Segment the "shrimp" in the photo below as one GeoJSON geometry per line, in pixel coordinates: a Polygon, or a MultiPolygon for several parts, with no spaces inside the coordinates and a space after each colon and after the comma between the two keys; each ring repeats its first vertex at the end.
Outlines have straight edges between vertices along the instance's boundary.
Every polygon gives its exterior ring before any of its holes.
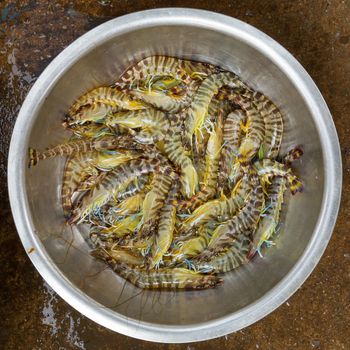
{"type": "Polygon", "coordinates": [[[303,185],[301,181],[293,173],[292,175],[291,169],[287,167],[287,165],[268,159],[264,159],[254,163],[254,167],[258,174],[261,178],[263,183],[269,183],[269,178],[273,176],[279,176],[286,177],[289,185],[290,191],[293,195],[298,192],[303,192],[303,185]]]}
{"type": "Polygon", "coordinates": [[[282,141],[283,129],[283,120],[282,115],[276,105],[269,100],[266,96],[259,92],[255,92],[248,89],[240,93],[241,95],[247,97],[254,105],[259,112],[262,117],[264,121],[265,127],[265,134],[264,139],[262,145],[264,149],[264,157],[267,158],[274,159],[278,156],[280,147],[282,141]]]}
{"type": "Polygon", "coordinates": [[[34,166],[41,160],[53,158],[57,156],[69,156],[94,150],[98,151],[115,149],[119,147],[123,147],[128,144],[130,144],[130,140],[122,136],[105,136],[95,139],[73,141],[66,143],[61,144],[54,147],[50,148],[43,152],[40,152],[32,148],[29,148],[29,167],[34,166]]]}
{"type": "Polygon", "coordinates": [[[125,188],[125,189],[116,194],[114,198],[118,201],[121,201],[134,195],[146,188],[146,187],[149,182],[149,176],[145,175],[143,176],[135,179],[131,181],[130,182],[125,188]]]}
{"type": "Polygon", "coordinates": [[[71,128],[76,126],[80,126],[86,123],[102,123],[107,115],[118,112],[120,108],[113,106],[108,105],[98,102],[97,102],[90,105],[86,105],[80,108],[73,116],[67,115],[63,123],[65,125],[71,128]]]}
{"type": "Polygon", "coordinates": [[[260,148],[265,136],[265,127],[264,120],[255,106],[250,100],[243,99],[241,95],[236,95],[234,101],[243,109],[247,116],[247,122],[244,128],[246,129],[246,134],[241,143],[239,148],[237,157],[240,163],[244,165],[248,164],[253,158],[257,153],[260,148]]]}
{"type": "Polygon", "coordinates": [[[211,75],[204,80],[203,81],[200,86],[190,105],[186,111],[184,137],[183,141],[186,148],[191,148],[192,142],[192,135],[195,134],[197,139],[200,137],[199,133],[207,115],[209,105],[213,97],[222,86],[229,85],[235,87],[240,86],[240,83],[236,75],[230,72],[223,72],[221,73],[211,75]]]}
{"type": "Polygon", "coordinates": [[[146,195],[147,194],[143,191],[139,192],[134,195],[123,200],[116,205],[111,208],[112,212],[116,215],[120,215],[121,216],[133,214],[138,212],[142,209],[142,205],[146,195]]]}
{"type": "Polygon", "coordinates": [[[106,252],[102,250],[99,250],[95,257],[107,263],[112,269],[116,273],[139,288],[144,289],[174,289],[197,290],[212,288],[222,283],[222,279],[214,275],[205,275],[183,268],[175,268],[171,269],[167,268],[163,268],[153,271],[148,272],[134,268],[130,268],[127,264],[118,262],[106,252]]]}
{"type": "Polygon", "coordinates": [[[81,221],[85,219],[85,217],[108,202],[118,191],[121,185],[131,179],[135,179],[141,175],[156,171],[157,172],[167,170],[167,165],[164,165],[160,159],[154,158],[153,159],[147,158],[139,158],[117,166],[114,170],[110,171],[100,184],[91,191],[90,195],[84,197],[79,207],[75,209],[74,215],[70,221],[72,224],[79,220],[81,221]]]}
{"type": "Polygon", "coordinates": [[[180,168],[181,174],[182,192],[187,198],[191,198],[195,193],[196,189],[198,185],[198,175],[190,157],[188,157],[182,145],[181,136],[181,130],[177,123],[179,123],[178,119],[174,117],[174,118],[171,122],[168,134],[166,138],[164,138],[164,146],[163,144],[164,151],[167,156],[176,166],[180,168]]]}
{"type": "Polygon", "coordinates": [[[272,184],[268,187],[268,196],[269,200],[265,211],[261,214],[262,218],[259,223],[258,227],[254,235],[253,243],[251,249],[249,253],[250,258],[254,256],[256,252],[260,252],[260,249],[263,243],[268,241],[274,233],[279,222],[279,218],[282,205],[283,204],[284,194],[286,190],[286,178],[277,176],[273,178],[272,184]]]}
{"type": "Polygon", "coordinates": [[[217,68],[211,65],[193,61],[180,59],[179,58],[164,56],[150,56],[143,59],[124,72],[121,76],[119,81],[114,85],[121,89],[130,88],[137,86],[139,82],[150,77],[172,77],[187,84],[193,79],[201,79],[217,71],[217,68]]]}
{"type": "Polygon", "coordinates": [[[169,128],[169,121],[165,113],[158,111],[154,109],[149,109],[149,110],[133,112],[123,112],[113,115],[109,116],[106,121],[106,125],[117,125],[131,129],[141,128],[143,130],[140,133],[130,132],[134,137],[135,140],[141,143],[154,143],[159,140],[163,138],[166,134],[169,128]]]}
{"type": "Polygon", "coordinates": [[[63,174],[63,179],[62,183],[61,196],[62,206],[64,213],[65,217],[69,218],[69,214],[72,207],[72,196],[75,191],[79,188],[79,184],[87,179],[91,175],[97,176],[98,172],[95,168],[91,166],[91,159],[95,158],[95,152],[88,152],[83,154],[79,154],[75,156],[72,156],[67,160],[63,174]]]}
{"type": "Polygon", "coordinates": [[[72,132],[77,137],[81,139],[86,139],[97,138],[108,135],[112,135],[113,133],[112,132],[106,125],[94,123],[78,124],[77,124],[70,126],[67,122],[63,122],[62,125],[65,129],[67,129],[72,132]]]}
{"type": "Polygon", "coordinates": [[[126,217],[122,219],[114,220],[114,221],[110,227],[100,229],[101,234],[106,234],[112,236],[116,236],[117,238],[121,238],[134,233],[137,229],[140,223],[142,216],[140,212],[138,215],[131,215],[126,217]]]}
{"type": "Polygon", "coordinates": [[[288,151],[286,155],[282,158],[282,163],[289,165],[293,162],[297,160],[302,157],[303,153],[303,150],[301,146],[299,146],[301,145],[297,146],[288,151]]]}
{"type": "Polygon", "coordinates": [[[173,181],[175,175],[173,171],[163,173],[159,172],[155,174],[151,185],[152,189],[148,192],[143,202],[142,210],[143,214],[142,221],[142,226],[139,233],[139,238],[143,239],[150,236],[154,231],[159,218],[160,210],[162,209],[163,205],[173,181]]]}
{"type": "Polygon", "coordinates": [[[143,128],[156,127],[163,126],[166,130],[166,127],[169,123],[167,116],[164,112],[158,111],[152,108],[148,109],[149,110],[120,112],[110,116],[106,118],[105,124],[108,126],[120,125],[131,129],[138,128],[143,128]]]}
{"type": "Polygon", "coordinates": [[[217,122],[213,131],[212,131],[208,141],[205,162],[204,176],[203,177],[201,190],[186,203],[182,203],[180,207],[193,210],[203,203],[215,196],[216,192],[217,180],[219,167],[220,153],[222,145],[223,134],[222,129],[223,124],[222,117],[223,116],[219,116],[217,122]]]}
{"type": "Polygon", "coordinates": [[[179,233],[182,234],[190,230],[195,227],[206,224],[210,221],[214,220],[223,221],[227,220],[235,214],[237,210],[239,210],[244,203],[245,199],[249,193],[251,186],[250,182],[248,178],[248,174],[245,174],[241,180],[237,184],[232,193],[230,198],[217,199],[209,201],[196,209],[182,224],[179,230],[179,233]]]}
{"type": "Polygon", "coordinates": [[[139,158],[141,155],[141,153],[134,150],[129,150],[121,149],[119,150],[114,150],[107,153],[105,152],[99,152],[95,158],[91,160],[91,164],[96,168],[103,171],[108,171],[112,169],[121,164],[133,159],[139,158]]]}
{"type": "Polygon", "coordinates": [[[121,109],[131,110],[135,110],[148,108],[141,103],[132,99],[129,95],[123,93],[112,87],[100,87],[92,90],[78,98],[74,104],[70,107],[69,113],[70,117],[74,119],[77,112],[83,107],[88,105],[91,106],[97,104],[108,106],[121,109]]]}
{"type": "Polygon", "coordinates": [[[223,145],[221,153],[220,166],[218,182],[220,187],[222,188],[225,186],[227,179],[234,179],[239,171],[236,165],[235,159],[237,157],[242,136],[241,133],[241,125],[246,117],[242,110],[237,109],[229,114],[226,118],[224,125],[223,140],[223,145]]]}
{"type": "Polygon", "coordinates": [[[247,235],[252,230],[254,230],[260,217],[261,208],[264,204],[264,193],[257,174],[251,172],[250,176],[253,189],[246,200],[246,203],[238,213],[231,219],[220,225],[215,229],[206,249],[201,254],[196,257],[196,261],[208,261],[212,258],[231,246],[234,241],[234,239],[238,234],[242,232],[247,235]]]}
{"type": "Polygon", "coordinates": [[[207,226],[202,226],[199,230],[199,234],[195,237],[183,240],[176,240],[176,248],[173,249],[172,254],[173,259],[178,263],[183,261],[186,259],[194,257],[201,253],[207,246],[211,236],[212,230],[207,226]]]}
{"type": "Polygon", "coordinates": [[[151,255],[148,261],[148,268],[151,269],[155,267],[159,268],[160,263],[162,262],[163,256],[168,250],[171,244],[173,237],[173,232],[175,228],[176,214],[176,200],[178,193],[178,184],[176,179],[173,187],[170,191],[165,203],[160,213],[160,218],[157,232],[155,236],[155,240],[152,246],[151,251],[151,255]]]}
{"type": "Polygon", "coordinates": [[[252,245],[251,239],[243,233],[239,233],[234,239],[231,246],[228,250],[221,254],[212,258],[209,262],[190,262],[195,270],[200,272],[209,273],[223,273],[228,272],[234,269],[249,261],[247,256],[252,245]]]}
{"type": "Polygon", "coordinates": [[[145,259],[141,256],[143,255],[138,254],[135,252],[131,253],[130,250],[127,250],[115,247],[110,249],[102,248],[97,248],[91,251],[90,252],[90,253],[93,257],[103,259],[108,257],[115,262],[118,263],[126,264],[128,266],[139,266],[143,265],[145,259]]]}

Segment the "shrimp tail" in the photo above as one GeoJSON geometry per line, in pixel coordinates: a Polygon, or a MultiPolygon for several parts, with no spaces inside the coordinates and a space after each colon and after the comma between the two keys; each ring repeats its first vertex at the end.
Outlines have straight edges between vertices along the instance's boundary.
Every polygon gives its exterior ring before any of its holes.
{"type": "Polygon", "coordinates": [[[36,149],[30,148],[28,150],[29,161],[28,164],[28,168],[29,168],[36,165],[38,163],[39,159],[39,153],[36,149]]]}
{"type": "Polygon", "coordinates": [[[290,191],[292,195],[294,195],[299,192],[303,192],[304,188],[303,184],[299,179],[295,178],[290,183],[290,191]]]}

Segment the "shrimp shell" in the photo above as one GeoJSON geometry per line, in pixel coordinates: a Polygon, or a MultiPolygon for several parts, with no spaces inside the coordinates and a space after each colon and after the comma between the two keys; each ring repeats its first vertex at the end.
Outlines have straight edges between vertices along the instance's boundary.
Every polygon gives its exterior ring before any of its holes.
{"type": "Polygon", "coordinates": [[[246,117],[242,110],[237,109],[229,114],[226,118],[224,123],[223,144],[221,155],[220,164],[219,177],[218,182],[221,188],[224,187],[228,179],[233,177],[233,172],[237,172],[234,165],[236,157],[237,157],[242,136],[241,133],[241,124],[246,117]]]}
{"type": "Polygon", "coordinates": [[[197,261],[208,261],[212,258],[231,246],[236,236],[242,232],[247,235],[252,230],[254,230],[260,217],[261,209],[264,203],[264,193],[257,174],[251,172],[250,176],[253,189],[252,191],[246,200],[246,204],[233,218],[217,227],[214,232],[208,245],[207,249],[197,256],[197,261]]]}
{"type": "Polygon", "coordinates": [[[241,85],[239,80],[235,74],[231,72],[221,72],[223,73],[214,74],[204,79],[197,91],[190,105],[185,113],[184,124],[185,128],[184,133],[184,144],[187,148],[191,148],[192,142],[192,135],[194,134],[198,135],[208,113],[208,107],[213,97],[222,86],[229,85],[234,87],[238,87],[241,85]]]}
{"type": "Polygon", "coordinates": [[[156,55],[158,56],[150,56],[143,59],[124,72],[120,77],[120,81],[114,85],[122,89],[131,88],[139,81],[145,80],[150,76],[164,76],[168,77],[170,76],[180,81],[184,81],[185,83],[189,83],[193,79],[197,78],[201,79],[217,71],[217,68],[211,65],[200,62],[185,60],[173,57],[156,55]]]}
{"type": "Polygon", "coordinates": [[[254,256],[257,251],[259,251],[263,243],[269,240],[274,233],[278,224],[279,220],[280,212],[282,207],[284,196],[286,189],[286,178],[282,177],[274,177],[271,184],[268,189],[268,202],[266,211],[263,212],[262,216],[263,216],[259,223],[257,230],[254,234],[253,243],[250,251],[249,256],[250,257],[254,256]]]}
{"type": "Polygon", "coordinates": [[[261,93],[247,90],[241,94],[251,100],[263,118],[265,126],[265,134],[263,142],[264,150],[264,157],[267,158],[274,159],[278,156],[283,134],[283,120],[282,115],[279,110],[274,103],[261,93]]]}
{"type": "Polygon", "coordinates": [[[208,273],[208,272],[223,273],[228,272],[235,269],[243,264],[248,262],[247,256],[252,245],[252,240],[246,235],[240,232],[234,239],[230,248],[225,252],[217,256],[213,257],[210,261],[206,262],[198,262],[200,263],[193,262],[193,266],[196,271],[208,273]]]}
{"type": "Polygon", "coordinates": [[[148,261],[148,268],[158,267],[161,262],[162,262],[163,256],[168,250],[171,244],[173,237],[173,232],[175,228],[176,214],[176,200],[178,193],[178,184],[176,179],[173,187],[170,191],[165,203],[160,213],[160,217],[157,232],[155,236],[155,240],[152,246],[150,259],[148,261]]]}
{"type": "Polygon", "coordinates": [[[172,163],[173,163],[180,168],[181,174],[182,192],[187,198],[191,198],[195,193],[196,189],[198,185],[198,175],[196,170],[192,162],[191,158],[186,155],[186,152],[182,144],[181,135],[181,130],[178,125],[179,121],[176,117],[171,121],[170,128],[167,136],[164,140],[163,148],[165,153],[172,163]]]}
{"type": "Polygon", "coordinates": [[[114,107],[118,107],[122,109],[131,110],[143,109],[146,108],[142,103],[133,100],[130,96],[119,91],[115,88],[111,87],[100,87],[90,91],[78,98],[74,104],[70,108],[69,114],[73,119],[76,113],[83,107],[87,105],[93,105],[97,103],[108,106],[114,107]]]}
{"type": "Polygon", "coordinates": [[[177,248],[174,249],[172,253],[173,258],[176,262],[180,262],[186,260],[184,259],[192,258],[196,256],[202,252],[207,246],[211,237],[212,231],[208,226],[202,226],[199,230],[199,234],[194,237],[190,237],[189,239],[181,240],[177,240],[176,243],[177,248]]]}
{"type": "Polygon", "coordinates": [[[95,257],[107,263],[112,269],[116,273],[139,288],[144,289],[177,289],[196,290],[212,288],[223,282],[220,278],[214,275],[205,275],[183,268],[175,268],[171,269],[167,268],[161,268],[155,271],[148,272],[134,268],[130,268],[126,263],[119,263],[103,250],[99,250],[95,255],[95,257]]]}
{"type": "Polygon", "coordinates": [[[54,147],[50,148],[43,152],[40,152],[34,149],[29,148],[29,167],[34,166],[41,160],[53,158],[57,156],[71,156],[80,153],[85,153],[94,150],[99,151],[115,149],[121,147],[130,146],[130,140],[124,136],[104,136],[97,139],[93,139],[73,141],[58,145],[54,147]]]}
{"type": "Polygon", "coordinates": [[[147,194],[144,200],[142,209],[143,213],[142,222],[142,226],[139,233],[139,238],[143,239],[150,236],[154,231],[158,222],[160,212],[166,199],[168,193],[173,181],[175,173],[171,172],[167,172],[163,173],[159,172],[154,175],[154,177],[151,186],[151,190],[147,194]]]}
{"type": "Polygon", "coordinates": [[[217,122],[213,131],[212,131],[208,141],[206,154],[205,161],[205,166],[201,190],[187,202],[180,203],[180,210],[187,209],[193,210],[206,201],[211,199],[215,196],[216,192],[217,180],[219,167],[220,153],[222,145],[223,134],[222,129],[223,125],[222,116],[219,116],[217,122]]]}
{"type": "Polygon", "coordinates": [[[293,195],[298,192],[302,192],[303,188],[303,184],[292,172],[290,168],[286,165],[273,160],[267,159],[263,159],[254,163],[254,167],[258,174],[262,179],[263,182],[268,182],[268,179],[273,176],[279,176],[286,177],[289,184],[290,190],[293,195]]]}
{"type": "Polygon", "coordinates": [[[144,259],[141,254],[131,253],[130,250],[126,250],[121,248],[114,248],[110,249],[102,248],[97,248],[89,252],[91,253],[89,254],[96,258],[103,259],[107,258],[108,255],[113,262],[126,264],[128,266],[139,266],[143,265],[144,261],[144,259]]]}
{"type": "Polygon", "coordinates": [[[248,174],[245,174],[242,179],[236,186],[232,193],[230,198],[218,199],[213,200],[206,203],[196,209],[182,224],[178,233],[182,234],[188,231],[197,226],[206,224],[210,221],[225,221],[232,217],[241,207],[244,203],[245,199],[249,193],[251,186],[250,182],[248,179],[248,174]]]}
{"type": "Polygon", "coordinates": [[[69,217],[70,210],[72,209],[72,196],[75,191],[79,188],[79,184],[85,181],[89,176],[93,174],[96,176],[98,173],[96,169],[91,166],[91,159],[93,159],[96,152],[88,152],[83,154],[79,154],[71,157],[67,159],[64,170],[62,183],[61,196],[62,205],[65,217],[69,217]]]}

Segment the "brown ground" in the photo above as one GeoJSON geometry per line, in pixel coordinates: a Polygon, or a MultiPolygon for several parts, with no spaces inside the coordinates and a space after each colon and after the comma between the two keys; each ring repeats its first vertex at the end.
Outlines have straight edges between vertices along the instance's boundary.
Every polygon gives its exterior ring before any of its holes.
{"type": "Polygon", "coordinates": [[[1,0],[0,5],[0,105],[0,244],[0,281],[0,348],[7,349],[183,349],[192,350],[224,348],[233,349],[350,349],[350,278],[350,246],[349,242],[350,196],[350,121],[348,113],[350,109],[349,95],[350,77],[350,2],[337,0],[316,0],[292,1],[284,0],[212,1],[206,0],[178,1],[96,1],[1,0]],[[200,8],[219,12],[238,18],[255,26],[274,38],[290,51],[303,65],[318,85],[332,112],[339,136],[342,150],[344,173],[343,197],[339,218],[331,241],[319,265],[301,289],[286,303],[263,320],[237,333],[218,339],[201,343],[180,345],[159,345],[136,340],[110,331],[85,318],[58,297],[44,282],[28,259],[16,233],[8,202],[6,176],[6,161],[11,132],[19,109],[31,85],[52,59],[65,47],[82,34],[104,21],[130,12],[169,5],[200,8]]]}

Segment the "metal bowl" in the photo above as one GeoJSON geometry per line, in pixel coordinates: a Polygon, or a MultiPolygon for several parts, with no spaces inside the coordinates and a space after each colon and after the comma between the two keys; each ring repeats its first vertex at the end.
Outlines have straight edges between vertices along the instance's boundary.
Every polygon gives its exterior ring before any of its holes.
{"type": "Polygon", "coordinates": [[[301,65],[281,46],[262,32],[240,21],[216,13],[186,9],[158,9],[131,14],[109,21],[82,36],[67,48],[46,68],[29,93],[18,116],[11,142],[8,171],[9,190],[12,210],[21,240],[33,263],[43,277],[62,298],[79,311],[99,324],[126,335],[146,340],[171,343],[197,341],[218,337],[243,328],[262,318],[280,305],[296,291],[315,267],[326,247],[336,220],[341,193],[342,173],[338,139],[331,115],[318,89],[301,65]],[[60,200],[60,190],[64,159],[55,159],[39,163],[35,168],[27,169],[27,146],[42,148],[62,142],[67,135],[62,131],[61,121],[70,104],[81,94],[97,86],[114,82],[125,68],[140,59],[155,54],[175,56],[213,63],[236,73],[252,87],[265,93],[279,106],[285,116],[285,133],[282,152],[295,145],[303,145],[305,153],[301,161],[296,164],[296,169],[305,184],[305,192],[286,201],[281,231],[275,246],[266,251],[265,256],[226,275],[224,284],[217,289],[193,292],[142,291],[129,284],[89,256],[84,229],[71,228],[64,223],[60,200]]]}

